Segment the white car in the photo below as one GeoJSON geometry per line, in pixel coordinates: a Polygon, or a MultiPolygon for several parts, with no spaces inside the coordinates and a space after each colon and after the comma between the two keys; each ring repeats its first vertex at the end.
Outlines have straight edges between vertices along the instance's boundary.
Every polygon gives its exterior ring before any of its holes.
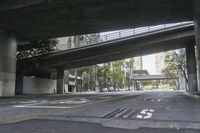
{"type": "Polygon", "coordinates": [[[108,87],[107,89],[106,87],[102,89],[102,92],[108,92],[108,87]]]}
{"type": "Polygon", "coordinates": [[[110,87],[108,91],[110,92],[114,91],[114,88],[112,87],[110,87]]]}

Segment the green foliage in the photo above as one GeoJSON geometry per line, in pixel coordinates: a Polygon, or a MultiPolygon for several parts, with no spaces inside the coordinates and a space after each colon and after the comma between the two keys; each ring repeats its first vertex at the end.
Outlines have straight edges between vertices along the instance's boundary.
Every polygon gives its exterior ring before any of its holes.
{"type": "MultiPolygon", "coordinates": [[[[166,57],[165,58],[166,68],[161,72],[163,73],[170,78],[180,77],[184,77],[186,81],[186,83],[188,82],[186,73],[187,69],[186,62],[186,58],[185,49],[178,49],[180,50],[176,50],[168,52],[166,57]]],[[[169,83],[170,85],[173,84],[176,86],[176,81],[168,81],[173,83],[169,83]]]]}
{"type": "Polygon", "coordinates": [[[107,86],[107,82],[108,78],[110,75],[110,65],[106,63],[104,63],[104,65],[97,68],[97,74],[98,82],[100,86],[100,88],[103,88],[107,86]]]}
{"type": "Polygon", "coordinates": [[[103,66],[97,68],[97,77],[104,77],[105,75],[108,76],[110,75],[110,65],[109,65],[105,63],[103,66]]]}
{"type": "Polygon", "coordinates": [[[99,37],[100,37],[98,33],[96,34],[97,33],[93,34],[87,34],[82,36],[82,41],[86,42],[85,43],[85,45],[89,45],[93,44],[98,43],[99,39],[99,37]]]}
{"type": "Polygon", "coordinates": [[[28,44],[23,45],[19,45],[17,49],[17,59],[23,59],[32,57],[46,54],[50,52],[56,50],[54,49],[58,41],[54,39],[49,39],[51,40],[44,40],[32,41],[28,44]]]}
{"type": "Polygon", "coordinates": [[[144,86],[148,86],[152,84],[152,80],[145,80],[143,81],[142,82],[143,87],[144,86]]]}
{"type": "Polygon", "coordinates": [[[121,88],[122,88],[124,84],[123,80],[124,82],[125,75],[123,71],[121,70],[122,62],[123,61],[114,61],[113,63],[112,61],[112,66],[113,68],[110,74],[110,75],[113,79],[114,85],[114,87],[119,86],[121,88]]]}
{"type": "Polygon", "coordinates": [[[133,73],[137,75],[149,75],[149,72],[146,70],[134,70],[133,73]]]}

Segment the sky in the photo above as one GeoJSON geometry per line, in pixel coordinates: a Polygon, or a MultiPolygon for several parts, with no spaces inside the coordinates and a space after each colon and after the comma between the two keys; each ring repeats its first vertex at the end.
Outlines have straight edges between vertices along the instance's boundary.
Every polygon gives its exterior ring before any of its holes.
{"type": "Polygon", "coordinates": [[[155,58],[155,54],[153,54],[151,55],[143,56],[143,69],[148,71],[150,73],[148,74],[155,75],[156,73],[156,65],[155,58]]]}

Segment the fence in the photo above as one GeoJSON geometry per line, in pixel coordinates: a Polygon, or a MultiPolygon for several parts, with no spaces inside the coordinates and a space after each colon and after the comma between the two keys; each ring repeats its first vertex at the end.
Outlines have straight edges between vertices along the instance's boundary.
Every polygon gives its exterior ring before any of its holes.
{"type": "MultiPolygon", "coordinates": [[[[99,33],[99,38],[96,40],[97,41],[90,44],[89,45],[100,43],[100,42],[104,42],[118,39],[131,36],[138,35],[143,33],[147,33],[147,32],[159,30],[181,25],[185,24],[189,24],[193,22],[183,22],[179,23],[169,24],[164,24],[155,26],[151,26],[138,28],[122,30],[110,33],[106,32],[102,33],[99,33]]],[[[68,43],[66,42],[65,44],[59,45],[56,46],[56,50],[58,51],[62,50],[66,50],[72,48],[80,47],[88,45],[88,42],[84,41],[75,41],[68,43]],[[71,47],[68,46],[70,45],[71,47]]]]}

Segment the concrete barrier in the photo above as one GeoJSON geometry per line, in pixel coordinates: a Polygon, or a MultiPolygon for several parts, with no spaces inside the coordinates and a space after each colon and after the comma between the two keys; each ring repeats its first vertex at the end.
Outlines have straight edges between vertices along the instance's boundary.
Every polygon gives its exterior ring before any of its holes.
{"type": "Polygon", "coordinates": [[[23,80],[23,94],[47,94],[56,93],[56,80],[46,79],[37,78],[31,77],[24,77],[23,80]]]}

